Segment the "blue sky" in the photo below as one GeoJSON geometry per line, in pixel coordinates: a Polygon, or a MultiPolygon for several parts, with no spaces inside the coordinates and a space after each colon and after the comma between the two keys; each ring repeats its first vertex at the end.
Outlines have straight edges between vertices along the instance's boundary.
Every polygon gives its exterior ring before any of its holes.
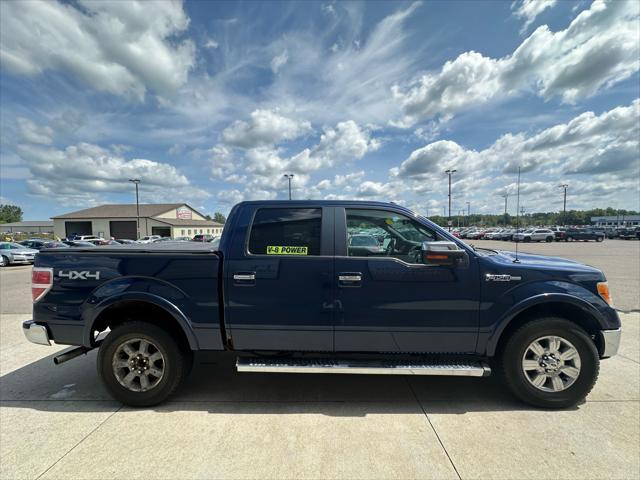
{"type": "MultiPolygon", "coordinates": [[[[471,203],[472,212],[494,213],[503,211],[503,194],[514,195],[517,167],[523,169],[521,203],[527,211],[559,211],[562,201],[561,183],[569,183],[568,208],[614,207],[640,209],[640,76],[640,2],[527,0],[523,1],[327,2],[105,2],[78,0],[0,2],[0,200],[21,205],[27,219],[40,219],[97,204],[134,201],[129,178],[141,178],[141,202],[187,202],[206,213],[227,212],[237,200],[286,198],[286,173],[293,173],[294,198],[367,199],[394,201],[428,214],[441,213],[447,199],[446,169],[453,168],[453,213],[471,203]]],[[[515,214],[515,201],[510,201],[509,210],[515,214]]]]}

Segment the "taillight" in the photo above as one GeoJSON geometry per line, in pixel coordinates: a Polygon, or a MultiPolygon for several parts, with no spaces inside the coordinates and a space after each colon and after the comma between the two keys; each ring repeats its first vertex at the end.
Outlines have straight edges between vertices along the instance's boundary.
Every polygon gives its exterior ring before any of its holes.
{"type": "Polygon", "coordinates": [[[601,298],[608,304],[612,307],[614,306],[613,303],[612,297],[610,292],[609,287],[607,282],[601,282],[597,283],[597,290],[601,298]]]}
{"type": "Polygon", "coordinates": [[[40,299],[51,289],[53,282],[53,268],[46,268],[34,267],[32,270],[32,281],[31,283],[32,299],[34,303],[40,299]]]}

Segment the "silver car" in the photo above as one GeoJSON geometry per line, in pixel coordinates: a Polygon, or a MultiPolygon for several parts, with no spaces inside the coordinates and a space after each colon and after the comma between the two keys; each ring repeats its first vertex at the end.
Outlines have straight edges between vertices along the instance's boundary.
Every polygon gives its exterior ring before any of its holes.
{"type": "Polygon", "coordinates": [[[33,264],[35,257],[39,250],[32,249],[16,243],[10,242],[0,242],[0,267],[4,267],[11,264],[33,264]]]}

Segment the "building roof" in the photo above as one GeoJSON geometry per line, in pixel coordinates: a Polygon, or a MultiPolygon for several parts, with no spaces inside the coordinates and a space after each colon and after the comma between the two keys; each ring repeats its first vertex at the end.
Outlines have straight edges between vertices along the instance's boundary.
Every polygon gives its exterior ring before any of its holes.
{"type": "MultiPolygon", "coordinates": [[[[74,219],[81,218],[130,218],[137,217],[136,204],[107,204],[52,217],[52,219],[63,219],[70,218],[74,219]]],[[[180,207],[187,204],[183,203],[175,203],[171,204],[139,204],[140,217],[152,217],[180,207]]]]}
{"type": "Polygon", "coordinates": [[[41,221],[25,221],[6,223],[0,224],[3,227],[36,227],[40,226],[45,227],[53,227],[53,221],[47,220],[43,220],[41,221]]]}
{"type": "Polygon", "coordinates": [[[640,215],[625,215],[619,214],[621,215],[605,216],[595,216],[591,217],[591,222],[598,221],[617,221],[615,220],[624,221],[640,221],[640,215]]]}
{"type": "Polygon", "coordinates": [[[153,220],[168,224],[173,226],[200,227],[223,227],[223,225],[214,221],[204,220],[177,219],[160,218],[154,218],[153,220]]]}

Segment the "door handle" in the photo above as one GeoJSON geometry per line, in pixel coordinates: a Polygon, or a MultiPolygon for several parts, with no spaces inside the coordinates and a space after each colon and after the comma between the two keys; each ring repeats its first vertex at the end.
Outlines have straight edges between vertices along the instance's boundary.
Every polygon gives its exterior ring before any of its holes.
{"type": "Polygon", "coordinates": [[[338,274],[338,281],[340,286],[361,286],[362,276],[361,272],[344,272],[338,274]]]}
{"type": "Polygon", "coordinates": [[[233,274],[233,278],[234,284],[239,285],[255,285],[255,281],[256,277],[255,272],[238,272],[233,274]]]}

